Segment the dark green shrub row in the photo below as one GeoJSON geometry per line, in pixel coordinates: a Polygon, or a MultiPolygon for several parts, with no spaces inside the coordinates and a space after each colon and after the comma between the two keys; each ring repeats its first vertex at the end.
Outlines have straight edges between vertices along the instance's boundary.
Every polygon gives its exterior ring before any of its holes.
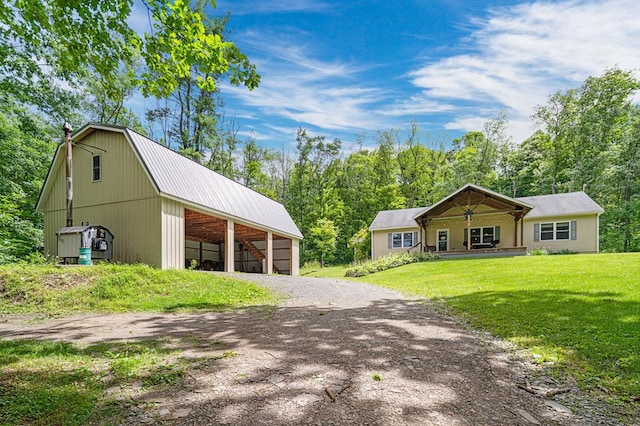
{"type": "Polygon", "coordinates": [[[400,254],[392,254],[380,257],[374,260],[353,263],[345,272],[345,277],[359,277],[393,268],[407,264],[441,259],[439,255],[435,253],[402,253],[400,254]]]}

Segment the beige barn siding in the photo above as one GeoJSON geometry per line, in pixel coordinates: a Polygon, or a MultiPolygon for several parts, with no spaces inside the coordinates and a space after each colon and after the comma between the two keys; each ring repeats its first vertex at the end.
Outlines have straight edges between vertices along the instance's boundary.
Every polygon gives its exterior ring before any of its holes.
{"type": "MultiPolygon", "coordinates": [[[[78,225],[84,223],[97,224],[107,227],[114,235],[114,261],[129,263],[144,262],[158,267],[162,266],[160,233],[161,229],[161,201],[145,172],[124,136],[119,133],[96,130],[77,144],[101,156],[102,173],[100,182],[92,182],[92,154],[76,147],[73,151],[73,224],[78,225]]],[[[57,254],[57,241],[56,232],[62,227],[66,226],[66,193],[64,161],[64,148],[59,155],[50,177],[51,188],[48,198],[42,201],[45,220],[45,249],[48,253],[57,254]]]]}
{"type": "MultiPolygon", "coordinates": [[[[73,150],[73,201],[74,208],[93,205],[148,198],[156,196],[156,192],[145,171],[123,134],[119,133],[96,130],[87,137],[81,140],[73,150]],[[102,171],[101,181],[92,182],[92,154],[78,147],[82,146],[93,153],[101,155],[102,171]]],[[[66,180],[64,164],[65,152],[63,148],[54,167],[52,187],[48,197],[45,201],[43,211],[66,209],[66,180]]],[[[74,217],[74,222],[79,224],[74,217]]]]}
{"type": "MultiPolygon", "coordinates": [[[[74,223],[78,225],[82,223],[99,224],[109,229],[114,235],[113,261],[127,263],[133,263],[142,262],[159,267],[163,266],[161,260],[160,215],[161,199],[157,197],[148,199],[106,204],[96,206],[74,208],[74,223]]],[[[45,226],[52,226],[45,236],[46,250],[57,255],[57,241],[55,233],[66,224],[66,209],[52,212],[45,212],[45,226]]]]}
{"type": "Polygon", "coordinates": [[[162,199],[162,214],[161,223],[162,245],[162,269],[184,269],[185,255],[185,241],[184,206],[180,203],[167,199],[162,199]]]}
{"type": "Polygon", "coordinates": [[[97,151],[87,145],[88,149],[101,156],[102,168],[102,177],[100,182],[92,182],[92,156],[89,152],[76,148],[74,152],[74,196],[78,201],[77,206],[92,205],[148,198],[156,196],[156,192],[145,171],[123,134],[98,130],[92,133],[80,142],[80,146],[85,144],[104,149],[106,152],[97,151]]]}
{"type": "Polygon", "coordinates": [[[49,198],[42,200],[43,212],[59,210],[64,210],[62,226],[65,226],[66,222],[66,181],[64,161],[64,148],[60,153],[58,160],[53,166],[53,169],[51,173],[52,185],[48,197],[49,198]]]}
{"type": "Polygon", "coordinates": [[[44,250],[46,256],[57,256],[57,239],[56,232],[58,230],[66,225],[66,210],[57,210],[57,211],[44,212],[44,250]]]}
{"type": "Polygon", "coordinates": [[[534,218],[530,219],[525,218],[524,229],[524,237],[525,245],[528,249],[544,247],[554,252],[566,249],[577,252],[588,253],[593,253],[598,251],[598,223],[599,219],[596,214],[586,215],[586,216],[534,218]],[[562,222],[571,221],[573,220],[577,221],[577,227],[576,240],[542,241],[534,242],[534,223],[562,222]]]}

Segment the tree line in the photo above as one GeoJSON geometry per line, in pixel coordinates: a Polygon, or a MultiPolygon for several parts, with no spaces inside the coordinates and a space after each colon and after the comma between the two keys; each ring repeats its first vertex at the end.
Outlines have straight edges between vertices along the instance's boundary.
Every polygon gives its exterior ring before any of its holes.
{"type": "Polygon", "coordinates": [[[375,137],[375,148],[345,151],[340,140],[311,135],[303,128],[296,133],[296,148],[291,154],[257,147],[255,141],[247,140],[239,153],[238,166],[229,176],[262,193],[283,203],[305,236],[301,246],[301,261],[344,262],[369,257],[370,237],[367,228],[379,210],[429,206],[467,183],[473,183],[512,197],[584,191],[605,209],[600,222],[601,250],[613,252],[640,250],[640,107],[632,101],[640,86],[632,72],[614,68],[605,71],[601,76],[587,78],[581,86],[552,94],[544,105],[537,106],[531,118],[537,129],[529,138],[516,144],[507,134],[508,118],[504,112],[486,121],[482,129],[469,132],[448,144],[432,140],[414,123],[404,132],[393,130],[379,131],[375,137]]]}
{"type": "MultiPolygon", "coordinates": [[[[481,130],[470,132],[446,145],[432,140],[414,123],[406,131],[392,130],[379,131],[375,137],[375,148],[346,151],[341,141],[311,134],[301,127],[295,136],[295,148],[292,152],[261,147],[252,139],[241,140],[232,132],[224,144],[214,149],[203,144],[188,155],[206,166],[284,204],[305,237],[301,245],[301,261],[344,262],[369,257],[370,235],[367,228],[379,210],[429,206],[467,183],[477,184],[512,197],[579,191],[583,190],[606,210],[601,219],[600,237],[602,251],[640,251],[640,107],[631,102],[639,84],[631,72],[611,68],[601,76],[588,78],[581,86],[551,95],[546,104],[537,107],[532,118],[539,128],[527,139],[517,144],[507,134],[508,118],[504,112],[487,121],[481,130]]],[[[60,132],[39,115],[18,104],[4,102],[0,116],[0,191],[1,195],[0,226],[1,262],[25,258],[42,245],[42,219],[33,209],[60,132]]]]}
{"type": "Polygon", "coordinates": [[[0,245],[0,264],[27,258],[42,248],[42,217],[33,209],[60,135],[60,123],[94,121],[130,127],[204,165],[284,204],[305,236],[301,246],[301,261],[342,262],[368,257],[369,235],[367,228],[379,210],[428,206],[466,183],[474,183],[513,197],[584,190],[606,210],[601,219],[601,249],[608,251],[640,251],[640,112],[633,100],[639,85],[632,72],[614,68],[588,79],[580,86],[553,94],[531,117],[538,129],[525,141],[513,141],[506,135],[508,117],[503,113],[488,120],[483,127],[452,141],[434,141],[414,123],[402,131],[395,129],[378,131],[372,141],[359,141],[375,148],[346,150],[340,140],[313,134],[301,127],[283,146],[296,142],[293,150],[263,148],[253,139],[239,137],[241,124],[225,116],[223,98],[218,83],[222,78],[251,90],[258,87],[261,77],[249,59],[230,41],[226,27],[230,16],[210,17],[214,1],[148,0],[142,3],[149,18],[149,30],[139,35],[128,24],[134,0],[108,0],[65,4],[52,0],[8,1],[0,4],[0,245]],[[125,106],[136,92],[155,99],[156,106],[139,116],[125,106]]]}

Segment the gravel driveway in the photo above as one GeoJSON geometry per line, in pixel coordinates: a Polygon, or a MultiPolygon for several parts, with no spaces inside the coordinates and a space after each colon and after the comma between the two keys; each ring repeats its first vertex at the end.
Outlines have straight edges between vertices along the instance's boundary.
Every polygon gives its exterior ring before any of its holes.
{"type": "Polygon", "coordinates": [[[238,276],[291,296],[276,309],[250,309],[237,313],[87,315],[31,323],[18,318],[4,318],[0,325],[0,338],[46,338],[86,344],[105,341],[156,339],[181,350],[183,356],[200,360],[179,387],[161,391],[129,390],[134,399],[151,402],[143,409],[137,407],[126,421],[131,424],[232,425],[299,425],[575,425],[616,424],[575,390],[548,400],[517,387],[528,382],[552,389],[566,386],[535,375],[534,369],[506,352],[500,344],[479,333],[468,330],[453,318],[440,314],[426,301],[408,299],[395,292],[366,284],[330,279],[247,274],[238,276]],[[568,412],[567,406],[579,404],[579,414],[568,412]]]}

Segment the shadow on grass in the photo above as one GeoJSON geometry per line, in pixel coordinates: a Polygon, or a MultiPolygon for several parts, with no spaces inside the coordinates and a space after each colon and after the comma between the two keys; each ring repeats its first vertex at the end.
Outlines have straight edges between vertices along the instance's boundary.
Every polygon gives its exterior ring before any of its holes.
{"type": "MultiPolygon", "coordinates": [[[[121,345],[122,334],[128,343],[163,351],[179,350],[188,361],[188,373],[179,384],[167,389],[160,388],[142,389],[135,400],[159,404],[150,413],[158,417],[160,409],[174,413],[184,410],[184,423],[205,421],[211,424],[258,424],[269,420],[273,424],[454,424],[464,425],[529,424],[518,413],[518,409],[526,411],[546,424],[577,424],[573,417],[558,418],[540,399],[517,388],[509,362],[499,350],[462,330],[452,319],[437,314],[423,302],[399,300],[381,300],[364,307],[340,308],[329,306],[284,307],[276,309],[254,309],[233,313],[105,316],[106,323],[62,320],[24,329],[0,328],[1,338],[59,339],[94,342],[99,335],[102,343],[93,345],[95,354],[106,353],[108,345],[121,345]],[[115,328],[121,330],[120,337],[111,332],[115,328]]],[[[484,303],[509,315],[506,304],[524,304],[524,312],[533,312],[534,304],[547,304],[564,296],[564,303],[577,303],[572,307],[564,306],[551,318],[535,320],[570,324],[574,320],[569,314],[576,311],[590,311],[594,295],[513,294],[476,294],[477,300],[460,298],[451,301],[461,306],[484,303]]],[[[92,354],[90,345],[81,352],[92,354]]],[[[601,299],[616,297],[610,293],[601,299]]]]}
{"type": "Polygon", "coordinates": [[[594,382],[626,397],[640,396],[640,308],[639,303],[622,299],[623,295],[612,292],[580,292],[557,290],[522,290],[503,292],[480,292],[443,299],[450,305],[479,325],[487,328],[501,337],[513,340],[529,348],[536,347],[540,350],[559,353],[562,361],[579,368],[578,373],[583,375],[585,382],[594,382]]]}
{"type": "Polygon", "coordinates": [[[187,302],[183,303],[178,303],[163,307],[162,310],[164,313],[187,312],[199,311],[212,312],[216,312],[233,311],[238,309],[237,305],[215,303],[201,302],[187,302]]]}
{"type": "Polygon", "coordinates": [[[163,365],[163,356],[175,353],[176,349],[164,348],[157,341],[121,342],[100,343],[88,346],[80,346],[65,342],[45,340],[0,340],[0,367],[4,367],[0,384],[0,424],[85,425],[93,418],[104,416],[118,407],[109,406],[113,401],[102,400],[108,386],[127,386],[137,379],[147,387],[177,383],[183,376],[182,369],[172,365],[163,365]]]}
{"type": "Polygon", "coordinates": [[[101,394],[102,390],[95,380],[93,373],[89,369],[75,368],[71,370],[14,370],[3,373],[0,385],[0,424],[13,425],[20,424],[75,425],[86,424],[93,412],[101,394]]]}

